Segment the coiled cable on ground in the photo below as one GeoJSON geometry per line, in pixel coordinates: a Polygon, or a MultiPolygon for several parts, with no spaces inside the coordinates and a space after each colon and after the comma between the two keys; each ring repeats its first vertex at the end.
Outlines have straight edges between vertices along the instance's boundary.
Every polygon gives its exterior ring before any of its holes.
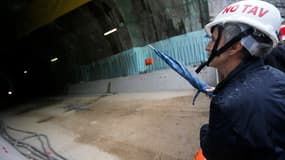
{"type": "Polygon", "coordinates": [[[40,134],[35,132],[27,131],[10,127],[11,126],[7,126],[4,122],[0,120],[0,136],[2,137],[17,150],[17,151],[30,160],[67,160],[67,159],[58,153],[52,148],[49,140],[47,136],[43,134],[40,134]],[[24,137],[23,138],[19,139],[14,138],[10,133],[12,131],[19,133],[28,135],[24,137]],[[27,143],[26,140],[37,139],[40,145],[40,147],[27,143]]]}

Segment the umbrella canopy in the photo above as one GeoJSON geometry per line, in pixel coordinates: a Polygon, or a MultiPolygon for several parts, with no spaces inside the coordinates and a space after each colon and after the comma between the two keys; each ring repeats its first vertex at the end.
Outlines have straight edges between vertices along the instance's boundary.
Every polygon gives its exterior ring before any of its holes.
{"type": "Polygon", "coordinates": [[[214,88],[213,87],[207,84],[207,83],[200,79],[189,71],[185,66],[178,61],[177,61],[163,52],[155,48],[151,45],[147,45],[152,49],[153,49],[156,54],[164,61],[175,71],[191,84],[192,86],[198,90],[193,99],[193,106],[194,104],[196,99],[200,92],[202,92],[206,94],[211,97],[214,95],[206,90],[210,89],[214,88]]]}

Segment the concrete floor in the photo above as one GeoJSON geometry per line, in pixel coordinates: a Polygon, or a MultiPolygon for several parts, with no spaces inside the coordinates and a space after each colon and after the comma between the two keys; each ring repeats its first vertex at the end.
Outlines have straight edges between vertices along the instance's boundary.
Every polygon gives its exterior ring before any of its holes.
{"type": "Polygon", "coordinates": [[[209,103],[210,99],[202,94],[197,99],[195,106],[192,106],[193,91],[178,91],[176,92],[129,93],[120,94],[75,96],[50,98],[32,103],[24,104],[10,111],[3,112],[1,116],[4,120],[6,124],[15,128],[27,130],[46,134],[49,138],[53,147],[56,151],[70,160],[192,160],[199,146],[199,129],[202,124],[208,122],[209,103]]]}

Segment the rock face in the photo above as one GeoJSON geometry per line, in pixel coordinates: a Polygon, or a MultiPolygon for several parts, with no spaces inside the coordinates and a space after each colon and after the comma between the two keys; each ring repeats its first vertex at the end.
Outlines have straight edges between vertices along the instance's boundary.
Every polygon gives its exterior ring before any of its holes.
{"type": "Polygon", "coordinates": [[[91,2],[84,6],[56,20],[55,24],[51,24],[50,27],[57,29],[59,25],[62,30],[65,30],[64,37],[59,43],[63,43],[65,48],[72,54],[75,49],[76,55],[80,49],[88,56],[81,56],[76,58],[79,64],[85,64],[95,60],[110,56],[124,50],[134,47],[141,46],[177,35],[201,29],[208,21],[208,10],[207,1],[203,0],[194,1],[188,0],[159,0],[155,1],[147,0],[97,0],[91,2]],[[108,36],[103,36],[104,33],[116,27],[118,31],[108,36]]]}
{"type": "MultiPolygon", "coordinates": [[[[130,33],[133,41],[134,46],[140,45],[144,45],[149,43],[181,34],[203,28],[203,27],[208,21],[208,10],[207,1],[203,0],[191,1],[193,0],[158,0],[154,1],[148,0],[132,0],[129,4],[131,5],[130,10],[124,9],[123,12],[124,19],[126,20],[126,27],[128,27],[130,33]]],[[[119,4],[119,6],[126,7],[124,6],[119,4]]],[[[116,2],[121,3],[119,0],[116,2]]]]}

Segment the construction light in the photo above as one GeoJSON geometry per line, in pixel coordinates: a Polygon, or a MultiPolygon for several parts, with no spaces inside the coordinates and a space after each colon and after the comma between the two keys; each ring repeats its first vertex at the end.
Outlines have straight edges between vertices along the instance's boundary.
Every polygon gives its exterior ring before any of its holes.
{"type": "Polygon", "coordinates": [[[108,31],[104,33],[104,36],[106,36],[112,33],[117,31],[117,28],[115,28],[113,29],[108,31]]]}
{"type": "Polygon", "coordinates": [[[58,60],[58,58],[56,57],[52,59],[49,61],[54,62],[58,60]]]}

